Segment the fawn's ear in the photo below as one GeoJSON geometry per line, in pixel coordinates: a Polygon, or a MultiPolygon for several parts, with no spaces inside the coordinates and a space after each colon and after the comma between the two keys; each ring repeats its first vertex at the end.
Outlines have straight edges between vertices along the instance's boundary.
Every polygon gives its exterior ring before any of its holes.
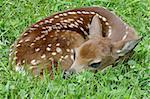
{"type": "Polygon", "coordinates": [[[90,33],[89,38],[97,37],[98,36],[102,36],[102,25],[100,20],[98,16],[96,14],[92,19],[91,24],[89,28],[89,35],[90,33]]]}
{"type": "Polygon", "coordinates": [[[121,49],[116,51],[117,56],[123,56],[134,49],[137,45],[142,39],[143,38],[141,38],[137,39],[128,41],[126,41],[121,49]]]}

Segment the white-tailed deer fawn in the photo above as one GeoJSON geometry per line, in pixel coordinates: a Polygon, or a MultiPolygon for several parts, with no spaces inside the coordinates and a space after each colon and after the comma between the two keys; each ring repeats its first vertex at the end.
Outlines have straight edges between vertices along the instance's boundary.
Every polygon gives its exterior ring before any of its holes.
{"type": "Polygon", "coordinates": [[[81,8],[67,11],[53,15],[38,22],[29,27],[16,41],[12,46],[10,53],[10,61],[12,64],[12,66],[15,66],[16,71],[20,71],[24,69],[30,70],[36,75],[40,75],[46,68],[51,74],[52,70],[53,63],[56,69],[57,67],[57,62],[61,62],[62,70],[66,70],[65,75],[67,75],[71,72],[79,72],[85,69],[95,70],[102,69],[107,66],[114,63],[120,56],[124,56],[136,46],[140,39],[136,35],[133,29],[124,23],[123,23],[121,19],[109,11],[103,8],[95,7],[89,7],[85,8],[81,8]]]}

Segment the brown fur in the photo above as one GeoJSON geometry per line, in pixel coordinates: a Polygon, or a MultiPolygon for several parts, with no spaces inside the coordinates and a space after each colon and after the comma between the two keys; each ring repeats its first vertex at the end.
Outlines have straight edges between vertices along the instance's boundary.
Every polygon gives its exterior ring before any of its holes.
{"type": "Polygon", "coordinates": [[[22,67],[33,70],[33,74],[40,74],[35,71],[41,72],[44,69],[48,69],[51,73],[52,69],[52,65],[55,64],[57,69],[57,62],[60,62],[62,65],[62,70],[69,69],[71,65],[76,67],[73,68],[78,68],[76,72],[81,71],[85,68],[87,68],[90,63],[94,61],[105,61],[101,63],[106,65],[101,66],[103,67],[114,62],[110,61],[119,58],[115,53],[118,49],[122,48],[125,43],[125,41],[134,40],[138,38],[134,33],[134,30],[126,25],[120,18],[104,8],[94,7],[88,7],[86,8],[82,8],[70,10],[58,13],[39,21],[31,26],[24,32],[22,34],[15,42],[11,49],[10,54],[10,61],[13,66],[18,68],[22,67]],[[75,61],[71,58],[74,53],[71,51],[76,48],[76,57],[75,61]],[[38,65],[40,66],[40,70],[37,70],[38,65]],[[80,68],[76,65],[82,65],[80,68]],[[124,35],[128,33],[127,37],[124,35]],[[121,39],[124,38],[124,40],[121,39]]]}

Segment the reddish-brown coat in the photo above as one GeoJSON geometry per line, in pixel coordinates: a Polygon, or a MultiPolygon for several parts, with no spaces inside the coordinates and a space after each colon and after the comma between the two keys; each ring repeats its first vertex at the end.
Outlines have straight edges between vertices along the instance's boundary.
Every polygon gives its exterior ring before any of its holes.
{"type": "MultiPolygon", "coordinates": [[[[72,56],[73,54],[72,50],[77,47],[78,47],[90,38],[88,38],[89,32],[89,26],[93,17],[93,16],[98,15],[102,25],[102,33],[103,37],[108,37],[108,35],[111,42],[116,42],[128,37],[128,40],[133,39],[132,37],[133,35],[135,40],[137,38],[134,34],[134,30],[133,30],[124,23],[123,23],[121,19],[109,11],[104,8],[94,7],[89,7],[85,8],[81,8],[67,11],[59,13],[56,14],[39,21],[36,23],[30,26],[19,38],[14,44],[11,49],[10,56],[11,61],[13,65],[18,66],[22,66],[25,64],[29,65],[29,69],[35,68],[33,69],[34,71],[37,65],[39,65],[43,67],[39,67],[41,68],[45,68],[43,66],[47,66],[51,72],[51,64],[52,62],[56,64],[57,64],[57,61],[61,61],[63,70],[69,68],[73,62],[72,56]],[[131,35],[124,36],[126,32],[131,35]]],[[[87,50],[83,50],[81,54],[84,57],[92,57],[91,53],[90,53],[85,56],[85,54],[89,52],[87,50]]],[[[104,49],[106,41],[102,45],[104,49]]],[[[96,50],[98,49],[93,49],[96,50]]]]}

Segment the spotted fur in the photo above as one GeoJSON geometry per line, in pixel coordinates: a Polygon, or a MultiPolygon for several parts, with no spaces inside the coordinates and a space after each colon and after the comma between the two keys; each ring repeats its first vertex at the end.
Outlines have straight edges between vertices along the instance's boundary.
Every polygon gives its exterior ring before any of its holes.
{"type": "MultiPolygon", "coordinates": [[[[34,70],[39,64],[43,69],[46,64],[48,68],[52,68],[52,63],[57,63],[59,60],[62,64],[62,70],[67,69],[70,67],[74,60],[73,55],[73,49],[80,46],[83,43],[88,39],[89,31],[89,27],[93,16],[97,15],[99,18],[102,24],[103,32],[102,30],[103,34],[104,37],[108,37],[114,42],[121,40],[125,40],[128,36],[128,26],[121,21],[121,19],[109,11],[104,8],[94,7],[89,7],[85,8],[82,8],[70,10],[63,12],[58,13],[39,21],[36,23],[32,25],[24,32],[22,34],[16,41],[12,46],[10,50],[10,59],[13,66],[16,66],[17,71],[23,69],[18,69],[18,67],[23,66],[26,64],[30,65],[29,68],[30,69],[34,66],[34,70]]],[[[51,71],[51,69],[48,70],[51,71]]]]}

